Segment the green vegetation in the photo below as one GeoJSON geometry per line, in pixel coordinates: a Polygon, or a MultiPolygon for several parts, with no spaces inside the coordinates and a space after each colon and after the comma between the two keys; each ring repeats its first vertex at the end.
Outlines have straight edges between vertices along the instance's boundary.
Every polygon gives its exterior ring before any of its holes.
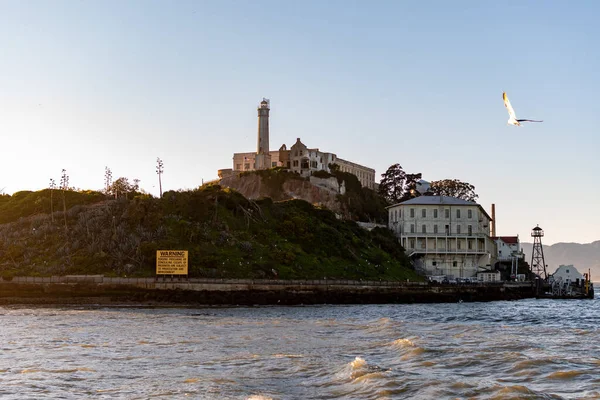
{"type": "MultiPolygon", "coordinates": [[[[129,199],[109,199],[101,193],[65,191],[67,227],[64,226],[62,208],[55,204],[55,223],[50,218],[50,191],[22,192],[0,198],[0,275],[7,277],[18,275],[98,274],[124,276],[154,276],[156,250],[181,249],[189,251],[189,277],[311,279],[344,279],[421,280],[411,268],[402,248],[389,230],[377,228],[370,232],[361,228],[354,222],[337,219],[333,212],[315,207],[302,200],[273,202],[270,198],[252,202],[234,191],[215,185],[207,185],[196,190],[164,192],[161,199],[139,194],[129,199]]],[[[277,177],[289,172],[275,171],[273,175],[277,177]]],[[[272,182],[278,185],[278,177],[272,182]]]]}

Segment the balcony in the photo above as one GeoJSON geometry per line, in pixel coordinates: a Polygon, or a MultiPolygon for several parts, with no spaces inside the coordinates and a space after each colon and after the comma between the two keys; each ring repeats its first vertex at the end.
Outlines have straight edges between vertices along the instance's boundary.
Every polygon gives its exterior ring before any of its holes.
{"type": "Polygon", "coordinates": [[[463,238],[489,238],[489,235],[485,233],[447,233],[449,234],[443,233],[432,233],[429,232],[425,233],[399,233],[400,236],[404,238],[417,238],[421,237],[434,238],[444,239],[463,238]]]}
{"type": "Polygon", "coordinates": [[[446,254],[453,255],[457,254],[462,255],[490,255],[490,250],[480,249],[439,249],[441,248],[434,249],[410,248],[406,248],[406,253],[410,255],[417,254],[432,254],[441,255],[446,254]]]}

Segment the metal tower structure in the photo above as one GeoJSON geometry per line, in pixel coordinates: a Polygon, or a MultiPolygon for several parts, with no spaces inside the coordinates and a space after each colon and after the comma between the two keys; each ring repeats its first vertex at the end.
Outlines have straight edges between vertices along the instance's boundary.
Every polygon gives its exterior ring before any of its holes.
{"type": "Polygon", "coordinates": [[[543,229],[537,226],[532,229],[531,235],[534,239],[532,251],[531,271],[545,281],[547,278],[546,265],[545,263],[542,244],[541,239],[544,235],[543,229]]]}

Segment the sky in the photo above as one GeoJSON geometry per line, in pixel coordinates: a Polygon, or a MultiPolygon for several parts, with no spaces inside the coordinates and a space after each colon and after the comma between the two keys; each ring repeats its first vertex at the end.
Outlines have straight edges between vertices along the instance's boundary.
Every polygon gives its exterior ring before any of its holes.
{"type": "Polygon", "coordinates": [[[376,169],[376,181],[389,166],[398,162],[407,173],[422,173],[425,180],[458,179],[475,185],[479,203],[489,212],[496,204],[497,235],[519,235],[522,241],[531,241],[530,230],[538,224],[546,232],[542,243],[571,242],[587,243],[600,239],[599,187],[600,157],[598,100],[600,56],[598,51],[600,3],[593,1],[336,1],[109,1],[0,1],[0,192],[9,193],[47,188],[51,178],[58,182],[63,168],[67,170],[72,187],[102,190],[105,166],[118,178],[139,179],[142,190],[158,195],[157,156],[164,162],[163,190],[192,189],[217,176],[217,169],[232,167],[232,153],[256,150],[257,106],[263,97],[271,99],[270,144],[273,151],[300,138],[306,145],[376,169]],[[501,99],[506,90],[518,117],[545,120],[522,127],[507,126],[508,115],[501,99]]]}

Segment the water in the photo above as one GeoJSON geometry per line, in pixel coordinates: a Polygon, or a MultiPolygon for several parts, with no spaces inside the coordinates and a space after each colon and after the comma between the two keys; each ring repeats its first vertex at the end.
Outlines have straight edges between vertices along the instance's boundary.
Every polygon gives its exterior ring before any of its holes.
{"type": "Polygon", "coordinates": [[[0,399],[84,398],[112,399],[183,398],[214,399],[533,399],[600,399],[600,301],[526,300],[510,302],[404,305],[387,305],[168,309],[81,307],[32,308],[23,306],[0,308],[0,399]]]}

